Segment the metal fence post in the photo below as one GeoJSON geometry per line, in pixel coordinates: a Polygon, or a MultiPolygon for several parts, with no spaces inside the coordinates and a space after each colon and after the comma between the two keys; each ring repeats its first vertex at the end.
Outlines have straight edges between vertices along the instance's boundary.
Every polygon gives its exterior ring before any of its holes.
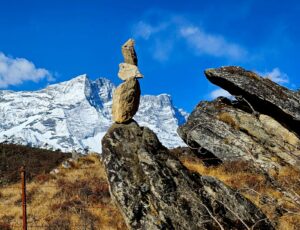
{"type": "Polygon", "coordinates": [[[22,166],[20,170],[21,174],[22,193],[22,212],[23,226],[23,230],[27,230],[27,218],[26,201],[26,175],[25,166],[22,166]]]}

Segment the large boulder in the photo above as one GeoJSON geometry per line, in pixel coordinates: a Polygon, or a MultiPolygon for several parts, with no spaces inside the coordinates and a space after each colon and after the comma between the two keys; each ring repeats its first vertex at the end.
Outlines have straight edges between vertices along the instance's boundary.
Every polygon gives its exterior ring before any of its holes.
{"type": "Polygon", "coordinates": [[[114,92],[113,96],[112,115],[113,120],[118,123],[123,123],[128,121],[134,116],[138,109],[140,100],[140,93],[141,95],[140,86],[138,80],[135,79],[137,78],[131,78],[126,81],[117,87],[117,88],[114,92]]]}
{"type": "Polygon", "coordinates": [[[273,227],[262,212],[248,200],[239,194],[239,192],[228,187],[218,180],[211,177],[193,174],[186,169],[159,141],[156,135],[149,129],[145,127],[141,127],[133,120],[127,124],[113,124],[102,140],[103,160],[106,170],[110,186],[110,191],[112,196],[115,200],[123,214],[128,227],[132,229],[190,229],[273,229],[273,227]]]}
{"type": "Polygon", "coordinates": [[[183,140],[192,148],[204,149],[223,161],[239,159],[249,161],[265,169],[274,169],[278,170],[283,166],[290,165],[300,170],[300,140],[295,134],[287,129],[270,116],[263,114],[254,114],[250,112],[251,108],[244,104],[242,108],[238,102],[233,102],[224,98],[219,98],[211,102],[204,101],[199,103],[189,117],[186,123],[178,128],[178,133],[183,140]]]}
{"type": "Polygon", "coordinates": [[[300,143],[299,132],[300,126],[299,119],[300,101],[299,94],[280,86],[268,79],[262,78],[253,72],[247,71],[239,67],[223,67],[215,69],[209,69],[205,71],[207,78],[212,82],[220,86],[234,95],[236,99],[232,100],[220,97],[211,102],[203,101],[199,103],[189,117],[186,123],[178,128],[178,133],[188,146],[208,165],[215,160],[219,162],[246,162],[256,174],[262,175],[269,187],[281,193],[284,198],[299,206],[300,202],[299,195],[294,192],[294,190],[287,186],[285,180],[278,179],[280,175],[284,174],[284,170],[295,171],[297,176],[300,169],[300,143]]]}
{"type": "Polygon", "coordinates": [[[291,130],[300,135],[300,98],[298,93],[281,86],[267,78],[263,78],[252,72],[239,67],[230,66],[228,67],[224,67],[213,69],[209,69],[205,71],[206,77],[213,83],[221,87],[229,92],[233,95],[243,97],[256,111],[270,116],[277,120],[291,130]]]}

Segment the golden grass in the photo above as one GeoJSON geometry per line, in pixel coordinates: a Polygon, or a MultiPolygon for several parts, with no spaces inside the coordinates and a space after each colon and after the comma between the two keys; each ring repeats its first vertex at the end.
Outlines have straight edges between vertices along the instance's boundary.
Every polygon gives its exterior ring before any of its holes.
{"type": "Polygon", "coordinates": [[[261,76],[260,78],[256,73],[250,71],[246,71],[245,76],[250,77],[248,78],[252,78],[256,80],[261,80],[261,76]]]}
{"type": "Polygon", "coordinates": [[[232,127],[236,130],[238,130],[240,127],[239,126],[232,117],[229,113],[223,112],[218,114],[218,118],[219,120],[224,122],[231,126],[232,127]]]}
{"type": "MultiPolygon", "coordinates": [[[[31,226],[47,226],[42,229],[62,229],[66,230],[71,229],[103,229],[107,230],[122,229],[127,229],[121,214],[109,195],[109,190],[105,171],[98,155],[91,154],[78,159],[76,162],[71,163],[72,167],[68,169],[59,168],[59,173],[55,174],[40,174],[32,181],[27,184],[28,206],[28,217],[29,229],[40,229],[31,226]]],[[[255,204],[265,213],[272,222],[277,223],[276,228],[280,230],[293,229],[300,229],[300,208],[282,193],[267,184],[264,176],[254,172],[252,167],[246,162],[240,161],[236,161],[224,163],[218,166],[210,167],[205,166],[200,159],[185,156],[180,159],[187,168],[192,171],[204,175],[212,176],[219,179],[232,188],[240,190],[241,193],[255,204]]],[[[22,221],[21,196],[20,182],[9,186],[0,188],[0,230],[20,229],[22,221]]],[[[289,167],[284,167],[278,172],[272,172],[273,177],[280,183],[297,194],[300,194],[300,182],[299,184],[300,173],[296,170],[289,167]]]]}
{"type": "MultiPolygon", "coordinates": [[[[72,167],[68,169],[59,168],[59,173],[53,175],[47,174],[42,174],[38,176],[32,181],[27,184],[27,208],[29,229],[111,229],[127,229],[123,219],[115,204],[113,203],[109,194],[109,189],[104,168],[98,156],[91,154],[78,159],[76,162],[71,163],[72,167]],[[42,228],[37,228],[33,226],[46,226],[42,228]]],[[[0,188],[0,229],[20,229],[22,221],[21,194],[20,182],[9,186],[0,188]]]]}
{"type": "MultiPolygon", "coordinates": [[[[265,176],[253,171],[253,167],[246,162],[242,161],[237,161],[227,162],[217,166],[207,167],[199,160],[194,158],[182,157],[181,160],[185,167],[192,171],[200,174],[214,177],[225,183],[228,186],[238,190],[262,210],[272,222],[277,224],[275,229],[284,230],[300,230],[300,207],[292,200],[283,193],[278,190],[267,183],[265,176]]],[[[279,183],[290,191],[295,193],[298,197],[300,194],[300,172],[290,167],[283,167],[274,177],[279,183]]]]}

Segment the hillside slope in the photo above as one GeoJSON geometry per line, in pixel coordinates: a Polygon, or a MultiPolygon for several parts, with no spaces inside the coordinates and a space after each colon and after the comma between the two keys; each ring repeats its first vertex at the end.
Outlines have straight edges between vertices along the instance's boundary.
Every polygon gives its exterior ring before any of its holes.
{"type": "Polygon", "coordinates": [[[6,157],[1,158],[0,180],[4,183],[0,183],[0,230],[18,230],[22,228],[22,215],[21,192],[20,173],[18,169],[19,164],[26,164],[27,182],[27,203],[28,229],[43,229],[47,230],[60,229],[68,230],[83,229],[127,229],[120,212],[110,198],[109,189],[104,169],[100,160],[99,156],[94,154],[80,157],[76,160],[70,160],[66,161],[68,154],[55,152],[46,150],[13,145],[0,145],[0,150],[7,153],[6,157]],[[20,152],[25,153],[25,157],[20,152]],[[3,160],[7,160],[4,164],[3,160]]]}

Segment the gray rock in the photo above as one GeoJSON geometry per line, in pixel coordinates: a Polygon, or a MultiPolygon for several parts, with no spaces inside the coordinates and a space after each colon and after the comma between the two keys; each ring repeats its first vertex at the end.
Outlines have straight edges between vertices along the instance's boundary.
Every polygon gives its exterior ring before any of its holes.
{"type": "Polygon", "coordinates": [[[190,146],[194,148],[203,148],[205,149],[223,161],[241,159],[252,162],[260,167],[270,169],[279,169],[283,166],[290,165],[296,168],[300,169],[300,142],[299,138],[271,117],[263,114],[256,115],[237,108],[227,99],[219,98],[212,102],[201,102],[195,109],[189,117],[187,122],[178,128],[178,133],[183,140],[190,146]]]}
{"type": "Polygon", "coordinates": [[[129,228],[134,229],[249,229],[274,229],[263,213],[254,205],[248,200],[232,189],[228,187],[218,180],[211,177],[195,175],[190,172],[161,144],[154,133],[149,129],[145,127],[139,127],[135,121],[132,121],[128,124],[113,124],[102,140],[103,160],[109,181],[111,194],[117,203],[122,213],[129,228]]]}
{"type": "Polygon", "coordinates": [[[206,77],[213,83],[223,88],[233,95],[241,96],[249,102],[256,111],[271,116],[290,129],[300,135],[300,99],[299,94],[277,84],[266,78],[263,78],[252,72],[246,70],[240,67],[230,66],[219,68],[206,70],[205,73],[206,77]]]}

